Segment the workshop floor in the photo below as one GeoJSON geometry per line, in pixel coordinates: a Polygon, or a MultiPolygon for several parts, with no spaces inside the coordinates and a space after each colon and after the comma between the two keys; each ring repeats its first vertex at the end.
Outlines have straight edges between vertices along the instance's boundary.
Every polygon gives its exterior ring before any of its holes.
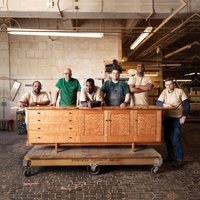
{"type": "MultiPolygon", "coordinates": [[[[144,199],[151,200],[200,200],[200,123],[186,123],[182,129],[182,138],[184,153],[184,166],[180,169],[175,169],[168,163],[164,163],[160,169],[160,173],[155,175],[150,172],[151,166],[111,166],[103,167],[102,173],[98,175],[92,175],[87,172],[84,167],[34,167],[32,176],[26,178],[23,174],[24,170],[22,164],[24,156],[29,149],[25,146],[26,140],[26,135],[19,135],[14,132],[0,132],[0,200],[18,200],[22,199],[27,200],[52,200],[56,199],[89,200],[105,200],[109,199],[124,200],[144,199]]],[[[166,155],[165,148],[164,144],[159,146],[153,146],[164,158],[166,155]]]]}

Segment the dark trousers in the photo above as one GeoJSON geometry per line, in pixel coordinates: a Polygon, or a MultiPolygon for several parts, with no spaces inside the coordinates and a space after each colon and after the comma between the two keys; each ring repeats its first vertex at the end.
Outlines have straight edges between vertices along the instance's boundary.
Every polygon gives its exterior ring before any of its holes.
{"type": "Polygon", "coordinates": [[[164,140],[167,147],[168,156],[171,158],[175,158],[178,160],[183,160],[183,152],[181,142],[181,132],[180,130],[181,126],[179,120],[179,118],[165,118],[164,121],[164,140]]]}

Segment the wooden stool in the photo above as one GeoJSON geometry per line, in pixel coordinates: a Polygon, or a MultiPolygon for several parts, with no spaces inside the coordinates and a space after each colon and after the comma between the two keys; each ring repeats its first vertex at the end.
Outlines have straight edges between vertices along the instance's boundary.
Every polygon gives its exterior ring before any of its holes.
{"type": "Polygon", "coordinates": [[[0,131],[9,131],[9,132],[14,130],[14,120],[1,119],[0,122],[0,131]]]}

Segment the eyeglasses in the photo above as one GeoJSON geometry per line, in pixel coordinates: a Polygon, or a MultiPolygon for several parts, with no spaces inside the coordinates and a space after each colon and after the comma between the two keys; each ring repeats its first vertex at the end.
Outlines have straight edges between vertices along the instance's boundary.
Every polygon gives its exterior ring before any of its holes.
{"type": "Polygon", "coordinates": [[[165,86],[173,86],[173,83],[169,83],[171,84],[165,84],[165,86]]]}

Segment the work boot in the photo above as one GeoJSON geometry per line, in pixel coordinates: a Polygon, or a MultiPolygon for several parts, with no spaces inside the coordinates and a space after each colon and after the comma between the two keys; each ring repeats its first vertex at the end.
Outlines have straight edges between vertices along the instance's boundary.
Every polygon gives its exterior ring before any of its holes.
{"type": "Polygon", "coordinates": [[[179,168],[181,168],[183,163],[183,161],[181,160],[177,160],[172,163],[172,167],[179,168]]]}
{"type": "Polygon", "coordinates": [[[175,159],[169,156],[166,157],[166,159],[165,157],[163,161],[166,162],[173,162],[174,160],[175,159]]]}

